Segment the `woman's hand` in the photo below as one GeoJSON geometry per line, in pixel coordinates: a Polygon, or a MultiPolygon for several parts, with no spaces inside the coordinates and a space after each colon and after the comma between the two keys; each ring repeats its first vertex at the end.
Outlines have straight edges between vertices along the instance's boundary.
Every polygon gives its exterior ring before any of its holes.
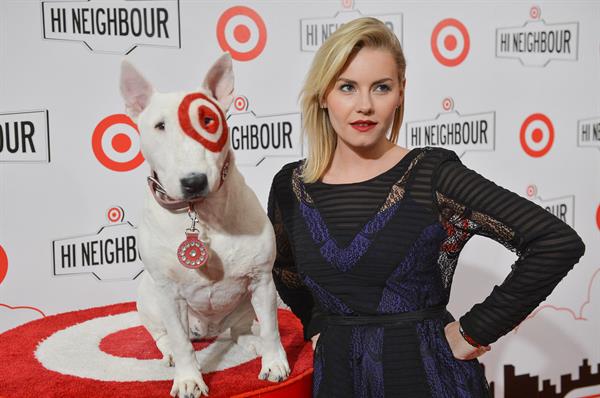
{"type": "Polygon", "coordinates": [[[314,351],[316,347],[317,341],[320,335],[320,334],[321,333],[317,334],[311,337],[313,351],[314,351]]]}
{"type": "Polygon", "coordinates": [[[467,342],[460,333],[459,328],[459,321],[455,321],[446,325],[444,329],[445,335],[455,359],[464,360],[469,360],[480,356],[491,350],[490,345],[477,348],[467,342]]]}

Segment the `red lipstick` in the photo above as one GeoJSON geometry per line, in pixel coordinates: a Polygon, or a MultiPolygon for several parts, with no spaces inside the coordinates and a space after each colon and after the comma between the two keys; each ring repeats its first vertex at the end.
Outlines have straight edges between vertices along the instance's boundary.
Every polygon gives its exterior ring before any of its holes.
{"type": "Polygon", "coordinates": [[[355,129],[361,132],[365,132],[370,130],[375,126],[377,125],[377,122],[369,120],[357,120],[350,123],[350,125],[355,129]]]}

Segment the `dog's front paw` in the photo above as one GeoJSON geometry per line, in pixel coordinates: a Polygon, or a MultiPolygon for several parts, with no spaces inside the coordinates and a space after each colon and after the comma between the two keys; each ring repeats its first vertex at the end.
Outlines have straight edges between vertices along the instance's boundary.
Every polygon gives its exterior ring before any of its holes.
{"type": "Polygon", "coordinates": [[[282,347],[281,348],[269,354],[263,355],[262,360],[262,367],[260,372],[258,378],[262,380],[268,380],[274,382],[280,382],[288,378],[290,371],[289,365],[284,351],[282,347]]]}
{"type": "Polygon", "coordinates": [[[177,373],[176,374],[170,393],[171,397],[186,398],[197,398],[203,395],[208,396],[209,389],[203,380],[201,373],[198,371],[191,371],[193,372],[177,373]]]}

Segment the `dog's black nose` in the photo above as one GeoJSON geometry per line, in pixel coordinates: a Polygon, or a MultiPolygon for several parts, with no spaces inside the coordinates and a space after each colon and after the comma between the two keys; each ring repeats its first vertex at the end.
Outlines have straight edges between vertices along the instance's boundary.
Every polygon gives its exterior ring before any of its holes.
{"type": "Polygon", "coordinates": [[[202,194],[206,194],[205,190],[206,190],[208,183],[206,174],[202,173],[190,173],[185,177],[179,180],[181,184],[183,193],[186,198],[197,196],[202,194]]]}

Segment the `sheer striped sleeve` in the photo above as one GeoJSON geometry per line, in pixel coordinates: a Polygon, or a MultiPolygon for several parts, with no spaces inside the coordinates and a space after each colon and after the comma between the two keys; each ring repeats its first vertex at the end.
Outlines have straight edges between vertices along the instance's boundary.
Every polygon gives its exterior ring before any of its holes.
{"type": "Polygon", "coordinates": [[[309,340],[314,335],[320,332],[320,324],[319,319],[322,314],[319,308],[314,303],[312,295],[308,289],[304,284],[296,268],[292,248],[285,229],[281,212],[276,193],[276,189],[278,176],[276,176],[271,187],[268,202],[268,215],[275,231],[276,243],[276,257],[272,272],[276,288],[281,299],[289,306],[291,310],[299,319],[303,326],[304,339],[309,340]]]}
{"type": "Polygon", "coordinates": [[[445,150],[450,154],[438,167],[433,178],[434,196],[441,218],[467,233],[485,236],[498,242],[517,254],[518,258],[511,266],[511,271],[500,285],[495,285],[490,295],[482,302],[475,305],[458,320],[465,332],[479,344],[488,345],[509,332],[523,320],[548,296],[579,260],[585,251],[585,245],[576,232],[568,225],[538,205],[496,184],[463,165],[454,152],[445,150]]]}

